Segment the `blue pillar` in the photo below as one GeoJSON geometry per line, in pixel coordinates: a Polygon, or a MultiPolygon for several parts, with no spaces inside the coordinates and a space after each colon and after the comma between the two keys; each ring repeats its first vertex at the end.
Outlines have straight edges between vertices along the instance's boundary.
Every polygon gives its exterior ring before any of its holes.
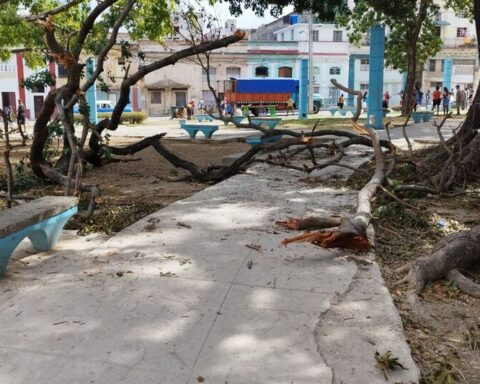
{"type": "Polygon", "coordinates": [[[376,129],[383,129],[383,113],[382,109],[383,93],[384,58],[385,38],[385,32],[383,27],[377,25],[371,28],[370,60],[369,79],[369,88],[368,107],[367,126],[376,129]]]}
{"type": "Polygon", "coordinates": [[[450,90],[452,87],[452,70],[453,62],[451,58],[448,58],[444,60],[444,65],[443,82],[443,86],[448,88],[446,89],[450,90]]]}
{"type": "Polygon", "coordinates": [[[306,119],[308,116],[308,77],[309,79],[308,72],[308,59],[302,59],[301,62],[300,72],[299,93],[299,106],[298,113],[300,119],[306,119]]]}
{"type": "MultiPolygon", "coordinates": [[[[86,99],[89,106],[89,119],[91,123],[96,124],[98,123],[96,103],[96,85],[95,83],[86,91],[86,99]]],[[[95,58],[89,58],[86,63],[86,76],[88,80],[92,75],[95,70],[96,62],[95,58]]]]}
{"type": "MultiPolygon", "coordinates": [[[[355,57],[352,55],[350,55],[349,60],[348,84],[349,89],[354,89],[355,83],[355,57]]],[[[351,107],[355,106],[354,105],[354,95],[348,94],[347,105],[351,107]]]]}

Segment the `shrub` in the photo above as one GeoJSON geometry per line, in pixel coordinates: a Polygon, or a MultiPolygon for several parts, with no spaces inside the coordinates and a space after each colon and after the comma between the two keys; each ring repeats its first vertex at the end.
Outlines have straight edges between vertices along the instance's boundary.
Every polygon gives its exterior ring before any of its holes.
{"type": "MultiPolygon", "coordinates": [[[[120,124],[139,124],[143,122],[147,118],[147,114],[144,112],[125,112],[121,115],[120,124]]],[[[99,120],[100,119],[110,118],[112,114],[109,112],[99,112],[97,115],[99,120]]],[[[74,123],[82,123],[82,116],[79,114],[74,114],[74,123]]]]}

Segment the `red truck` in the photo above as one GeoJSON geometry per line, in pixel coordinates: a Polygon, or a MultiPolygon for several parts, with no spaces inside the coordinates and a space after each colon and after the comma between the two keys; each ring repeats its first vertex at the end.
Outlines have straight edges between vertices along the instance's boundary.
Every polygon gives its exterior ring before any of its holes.
{"type": "Polygon", "coordinates": [[[298,92],[299,81],[294,79],[286,78],[256,78],[254,79],[235,79],[225,81],[225,97],[228,103],[241,106],[246,105],[250,106],[253,114],[256,115],[269,107],[275,106],[279,110],[286,110],[288,98],[292,98],[296,104],[298,92]]]}

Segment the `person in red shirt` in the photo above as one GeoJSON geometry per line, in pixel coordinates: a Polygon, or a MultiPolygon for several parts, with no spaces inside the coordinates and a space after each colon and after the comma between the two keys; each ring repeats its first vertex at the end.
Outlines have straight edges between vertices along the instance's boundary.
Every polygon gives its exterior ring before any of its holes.
{"type": "Polygon", "coordinates": [[[439,115],[439,108],[441,103],[442,97],[442,93],[439,86],[436,86],[436,88],[434,92],[433,90],[432,97],[432,112],[436,111],[435,110],[436,107],[437,109],[437,115],[439,115]]]}

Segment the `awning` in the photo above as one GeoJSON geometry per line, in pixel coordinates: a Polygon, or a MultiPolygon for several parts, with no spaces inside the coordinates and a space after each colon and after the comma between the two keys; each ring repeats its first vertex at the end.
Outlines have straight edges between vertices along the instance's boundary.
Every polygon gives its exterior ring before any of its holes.
{"type": "Polygon", "coordinates": [[[436,20],[435,23],[435,25],[440,26],[446,26],[451,25],[448,21],[442,20],[436,20]]]}
{"type": "Polygon", "coordinates": [[[146,84],[146,88],[149,89],[168,89],[172,88],[179,89],[185,89],[190,87],[191,86],[187,84],[183,84],[170,79],[164,79],[159,81],[148,84],[146,84]]]}

